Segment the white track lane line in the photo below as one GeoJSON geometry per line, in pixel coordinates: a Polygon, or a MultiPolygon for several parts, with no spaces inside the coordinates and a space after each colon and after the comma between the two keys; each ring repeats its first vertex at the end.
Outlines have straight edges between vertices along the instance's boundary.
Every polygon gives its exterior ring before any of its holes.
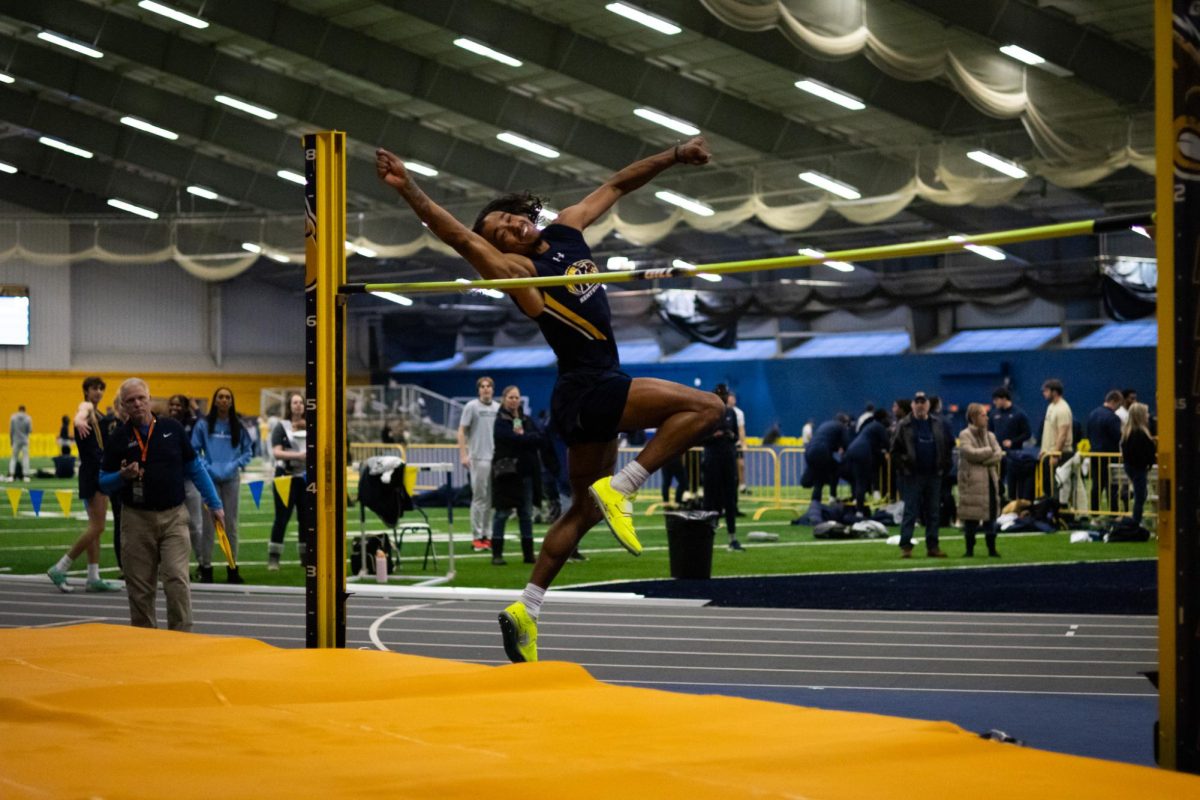
{"type": "MultiPolygon", "coordinates": [[[[1157,648],[1116,648],[1101,646],[1092,647],[1081,645],[1070,646],[963,644],[932,643],[796,640],[655,636],[630,636],[622,634],[596,634],[568,633],[559,635],[562,640],[583,639],[614,639],[636,641],[720,642],[724,643],[811,646],[866,647],[879,648],[936,648],[943,649],[1034,650],[1060,650],[1072,652],[1089,651],[1143,653],[1157,653],[1157,648]]],[[[424,635],[433,634],[457,636],[495,636],[495,630],[432,629],[418,628],[403,628],[396,632],[424,635]]]]}
{"type": "Polygon", "coordinates": [[[821,686],[782,684],[763,684],[728,682],[656,681],[646,681],[615,679],[605,679],[604,682],[619,685],[653,686],[670,687],[689,686],[723,688],[771,688],[791,690],[811,690],[816,691],[831,690],[880,691],[903,692],[950,693],[1072,696],[1101,697],[1133,697],[1157,700],[1157,693],[1110,692],[1092,692],[1041,690],[971,689],[953,689],[906,687],[902,688],[867,686],[821,686]]]}
{"type": "MultiPolygon", "coordinates": [[[[649,624],[632,621],[607,623],[603,622],[579,622],[557,621],[553,623],[556,627],[619,628],[625,631],[634,630],[681,630],[730,631],[793,633],[828,633],[849,634],[931,637],[993,637],[1043,639],[1062,639],[1062,633],[986,632],[905,631],[882,631],[878,630],[810,628],[706,625],[671,625],[649,624]]],[[[1112,634],[1114,635],[1080,636],[1076,639],[1098,638],[1108,640],[1121,639],[1158,641],[1157,635],[1112,634]]],[[[441,617],[413,616],[412,620],[431,622],[455,622],[441,617]]]]}
{"type": "MultiPolygon", "coordinates": [[[[954,625],[987,627],[1048,628],[1060,630],[1064,627],[1085,625],[1089,628],[1126,628],[1136,630],[1153,630],[1157,624],[1155,618],[1146,618],[1143,624],[1110,624],[1086,622],[1076,624],[1075,621],[1085,617],[1074,616],[1051,622],[1007,621],[995,621],[964,619],[956,622],[943,619],[925,619],[901,620],[881,619],[863,611],[856,612],[867,615],[856,618],[813,616],[806,617],[757,615],[740,613],[706,613],[682,614],[632,608],[627,612],[593,611],[577,608],[553,607],[553,603],[547,602],[542,615],[548,618],[579,616],[588,618],[605,617],[648,619],[654,620],[733,621],[747,620],[757,622],[818,623],[847,623],[892,625],[954,625]]],[[[435,610],[441,612],[459,612],[469,614],[495,615],[494,608],[440,608],[435,610]]],[[[731,612],[743,612],[746,610],[731,608],[731,612]]],[[[778,608],[769,612],[779,612],[778,608]]],[[[813,614],[811,610],[803,612],[813,614]]],[[[913,614],[920,612],[903,612],[913,614]]]]}
{"type": "MultiPolygon", "coordinates": [[[[996,679],[1131,681],[1147,682],[1144,675],[1119,676],[1101,675],[1060,675],[1033,673],[1021,674],[993,673],[931,672],[874,670],[839,670],[833,677],[844,675],[875,676],[886,676],[908,678],[959,678],[976,679],[981,678],[996,679]]],[[[645,670],[702,671],[741,673],[810,674],[831,675],[829,670],[776,667],[739,667],[735,666],[715,667],[708,665],[617,664],[581,662],[572,662],[585,668],[645,670]]],[[[553,652],[561,652],[558,647],[553,652]]]]}
{"type": "Polygon", "coordinates": [[[430,604],[415,604],[413,605],[401,606],[391,611],[376,618],[369,627],[368,634],[370,639],[377,649],[389,652],[389,648],[379,639],[378,632],[381,625],[389,619],[397,615],[405,613],[409,611],[426,608],[430,604]]]}
{"type": "MultiPolygon", "coordinates": [[[[912,661],[911,656],[853,655],[825,655],[809,653],[797,654],[750,652],[731,652],[680,650],[615,649],[609,648],[585,648],[574,646],[556,646],[556,651],[575,653],[629,653],[674,656],[716,658],[735,658],[749,660],[762,658],[820,660],[887,661],[912,661]]],[[[1076,659],[996,658],[938,657],[937,662],[955,662],[1001,664],[1040,664],[1095,665],[1141,669],[1153,668],[1156,663],[1148,660],[1142,661],[1116,662],[1109,660],[1076,659]]],[[[481,644],[461,643],[431,643],[423,641],[390,641],[386,643],[393,648],[400,647],[478,648],[481,644]]]]}

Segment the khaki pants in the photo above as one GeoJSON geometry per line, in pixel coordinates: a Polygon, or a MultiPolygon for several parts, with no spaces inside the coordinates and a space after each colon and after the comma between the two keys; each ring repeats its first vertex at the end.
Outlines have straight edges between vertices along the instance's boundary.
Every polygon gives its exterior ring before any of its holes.
{"type": "Polygon", "coordinates": [[[122,557],[132,626],[157,628],[155,604],[157,587],[160,577],[166,594],[168,629],[190,632],[193,623],[188,572],[190,559],[190,543],[187,508],[183,503],[174,508],[163,511],[150,511],[124,506],[122,512],[122,557]]]}

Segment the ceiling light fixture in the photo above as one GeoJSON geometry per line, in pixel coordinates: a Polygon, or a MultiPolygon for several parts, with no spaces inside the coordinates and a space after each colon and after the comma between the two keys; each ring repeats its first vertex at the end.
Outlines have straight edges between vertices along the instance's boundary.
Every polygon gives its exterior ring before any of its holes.
{"type": "Polygon", "coordinates": [[[371,258],[378,256],[378,252],[368,247],[359,246],[347,240],[345,243],[346,250],[351,254],[356,254],[371,258]]]}
{"type": "Polygon", "coordinates": [[[1144,226],[1137,225],[1132,227],[1131,231],[1139,235],[1149,239],[1153,239],[1152,235],[1149,232],[1144,226]]]}
{"type": "Polygon", "coordinates": [[[668,35],[674,35],[681,32],[682,28],[668,20],[657,16],[624,2],[615,2],[605,5],[606,10],[661,33],[668,35]]]}
{"type": "Polygon", "coordinates": [[[613,271],[625,271],[634,269],[636,263],[629,258],[622,256],[614,256],[608,258],[606,264],[607,269],[613,271]]]}
{"type": "Polygon", "coordinates": [[[1009,44],[999,48],[1000,52],[1012,58],[1028,65],[1035,66],[1043,64],[1046,60],[1042,57],[1015,44],[1009,44]]]}
{"type": "Polygon", "coordinates": [[[0,72],[0,83],[11,84],[15,82],[15,78],[5,73],[0,72]]]}
{"type": "Polygon", "coordinates": [[[256,243],[245,242],[241,244],[242,249],[255,254],[260,254],[262,251],[262,247],[256,243]]]}
{"type": "Polygon", "coordinates": [[[413,305],[413,300],[405,296],[390,292],[382,291],[378,291],[372,292],[370,294],[403,306],[409,306],[413,305]]]}
{"type": "Polygon", "coordinates": [[[48,31],[42,31],[37,34],[37,38],[47,42],[58,46],[87,56],[96,59],[102,58],[104,54],[102,52],[80,42],[59,35],[48,31]]]}
{"type": "Polygon", "coordinates": [[[283,170],[281,169],[276,172],[277,177],[299,185],[306,185],[306,180],[305,176],[299,174],[288,170],[283,170]]]}
{"type": "Polygon", "coordinates": [[[947,239],[957,242],[964,243],[963,248],[993,261],[1005,261],[1007,257],[1005,253],[997,248],[989,246],[982,246],[969,243],[966,243],[966,238],[960,235],[951,235],[947,239]]]}
{"type": "Polygon", "coordinates": [[[139,130],[173,141],[179,138],[178,134],[174,132],[135,117],[125,116],[119,119],[121,123],[139,130]]]}
{"type": "Polygon", "coordinates": [[[655,197],[663,201],[674,205],[701,216],[712,216],[715,212],[712,208],[701,202],[674,192],[664,190],[655,192],[655,197]]]}
{"type": "Polygon", "coordinates": [[[855,187],[814,171],[806,171],[797,176],[802,180],[847,200],[855,200],[861,198],[861,194],[855,187]]]}
{"type": "Polygon", "coordinates": [[[796,88],[821,98],[849,110],[862,110],[866,108],[865,103],[853,96],[835,89],[826,85],[810,79],[803,79],[795,82],[796,88]]]}
{"type": "Polygon", "coordinates": [[[662,113],[651,109],[643,108],[637,108],[632,112],[637,116],[684,135],[695,136],[700,133],[700,129],[691,123],[662,113]]]}
{"type": "Polygon", "coordinates": [[[107,200],[107,205],[148,219],[155,220],[159,217],[158,213],[146,208],[118,199],[111,198],[107,200]]]}
{"type": "Polygon", "coordinates": [[[279,115],[271,111],[235,98],[221,94],[213,96],[215,101],[222,104],[242,111],[265,120],[275,120],[279,115]]]}
{"type": "Polygon", "coordinates": [[[18,168],[12,165],[5,162],[0,162],[0,172],[10,174],[14,174],[18,172],[18,168]]]}
{"type": "Polygon", "coordinates": [[[139,7],[196,29],[203,29],[209,26],[208,22],[199,18],[176,10],[153,0],[142,0],[138,3],[139,7]]]}
{"type": "Polygon", "coordinates": [[[438,169],[420,162],[412,161],[403,161],[404,166],[410,171],[426,177],[436,177],[439,173],[438,169]]]}
{"type": "MultiPolygon", "coordinates": [[[[693,270],[697,269],[696,265],[678,258],[672,261],[672,266],[679,269],[693,270]]],[[[710,282],[718,282],[722,281],[722,276],[717,274],[696,272],[695,277],[710,282]]]]}
{"type": "Polygon", "coordinates": [[[82,158],[89,159],[93,157],[93,153],[87,150],[74,146],[51,137],[42,136],[37,140],[42,144],[63,151],[82,158]]]}
{"type": "Polygon", "coordinates": [[[189,193],[207,200],[218,200],[220,196],[217,193],[203,187],[195,185],[190,185],[186,187],[186,191],[189,193]]]}
{"type": "Polygon", "coordinates": [[[1020,165],[984,150],[974,150],[967,153],[968,158],[993,170],[999,172],[1015,179],[1025,178],[1029,174],[1020,165]]]}
{"type": "Polygon", "coordinates": [[[1041,56],[1017,45],[1010,44],[999,48],[1002,53],[1025,64],[1035,67],[1058,77],[1068,77],[1073,75],[1072,71],[1047,60],[1041,56]]]}
{"type": "Polygon", "coordinates": [[[505,131],[497,134],[496,138],[508,144],[528,151],[543,157],[551,159],[560,157],[560,153],[549,146],[530,139],[510,131],[505,131]]]}
{"type": "Polygon", "coordinates": [[[522,66],[523,62],[506,54],[496,50],[485,44],[463,37],[454,40],[453,44],[463,49],[514,68],[522,66]]]}
{"type": "MultiPolygon", "coordinates": [[[[856,266],[848,262],[834,260],[822,262],[827,266],[841,272],[853,272],[856,266]]],[[[813,248],[801,248],[798,253],[814,258],[824,258],[825,252],[813,248]]]]}
{"type": "Polygon", "coordinates": [[[290,257],[284,254],[280,253],[272,253],[268,252],[267,256],[273,260],[280,263],[290,263],[291,261],[290,257]]]}
{"type": "MultiPolygon", "coordinates": [[[[498,290],[487,288],[469,288],[468,291],[496,299],[500,299],[504,297],[504,293],[498,290]]],[[[465,284],[470,284],[471,280],[464,278],[458,278],[455,282],[465,284]]]]}
{"type": "Polygon", "coordinates": [[[351,248],[361,256],[369,258],[374,258],[378,256],[378,252],[371,248],[359,245],[353,245],[347,241],[347,246],[351,248]]]}
{"type": "Polygon", "coordinates": [[[205,199],[220,202],[229,205],[236,205],[237,201],[219,194],[214,191],[198,185],[190,185],[186,187],[186,192],[205,199]]]}

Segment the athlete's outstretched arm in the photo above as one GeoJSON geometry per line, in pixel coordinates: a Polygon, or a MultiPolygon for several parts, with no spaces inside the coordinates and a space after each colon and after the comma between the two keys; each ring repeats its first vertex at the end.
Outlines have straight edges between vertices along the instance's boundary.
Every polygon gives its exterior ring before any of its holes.
{"type": "Polygon", "coordinates": [[[533,264],[523,257],[502,253],[484,238],[473,232],[424,193],[408,173],[401,159],[381,147],[377,152],[377,175],[384,183],[395,188],[417,215],[438,238],[453,248],[486,279],[496,279],[528,277],[534,274],[533,264]]]}
{"type": "Polygon", "coordinates": [[[563,210],[556,219],[556,223],[582,230],[608,211],[621,197],[643,186],[660,173],[676,164],[699,165],[707,164],[711,156],[703,137],[694,137],[688,141],[656,155],[637,161],[622,169],[579,203],[563,210]]]}

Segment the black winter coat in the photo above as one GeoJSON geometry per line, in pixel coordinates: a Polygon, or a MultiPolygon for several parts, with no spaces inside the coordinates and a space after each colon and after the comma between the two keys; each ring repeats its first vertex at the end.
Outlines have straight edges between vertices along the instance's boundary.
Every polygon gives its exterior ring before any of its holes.
{"type": "Polygon", "coordinates": [[[502,407],[495,418],[492,470],[492,507],[496,509],[508,509],[518,507],[522,500],[522,477],[532,478],[534,490],[533,505],[537,506],[542,502],[540,450],[545,442],[544,434],[533,418],[518,411],[517,415],[521,420],[523,432],[519,434],[514,431],[514,416],[502,407]],[[512,472],[509,468],[515,460],[516,471],[512,472]]]}
{"type": "MultiPolygon", "coordinates": [[[[899,422],[891,444],[891,451],[893,463],[902,475],[913,475],[916,458],[916,443],[913,425],[913,417],[910,413],[899,422]]],[[[937,454],[937,473],[941,476],[949,475],[952,467],[952,451],[954,447],[953,436],[947,432],[947,427],[940,418],[935,415],[929,416],[937,454]]]]}

